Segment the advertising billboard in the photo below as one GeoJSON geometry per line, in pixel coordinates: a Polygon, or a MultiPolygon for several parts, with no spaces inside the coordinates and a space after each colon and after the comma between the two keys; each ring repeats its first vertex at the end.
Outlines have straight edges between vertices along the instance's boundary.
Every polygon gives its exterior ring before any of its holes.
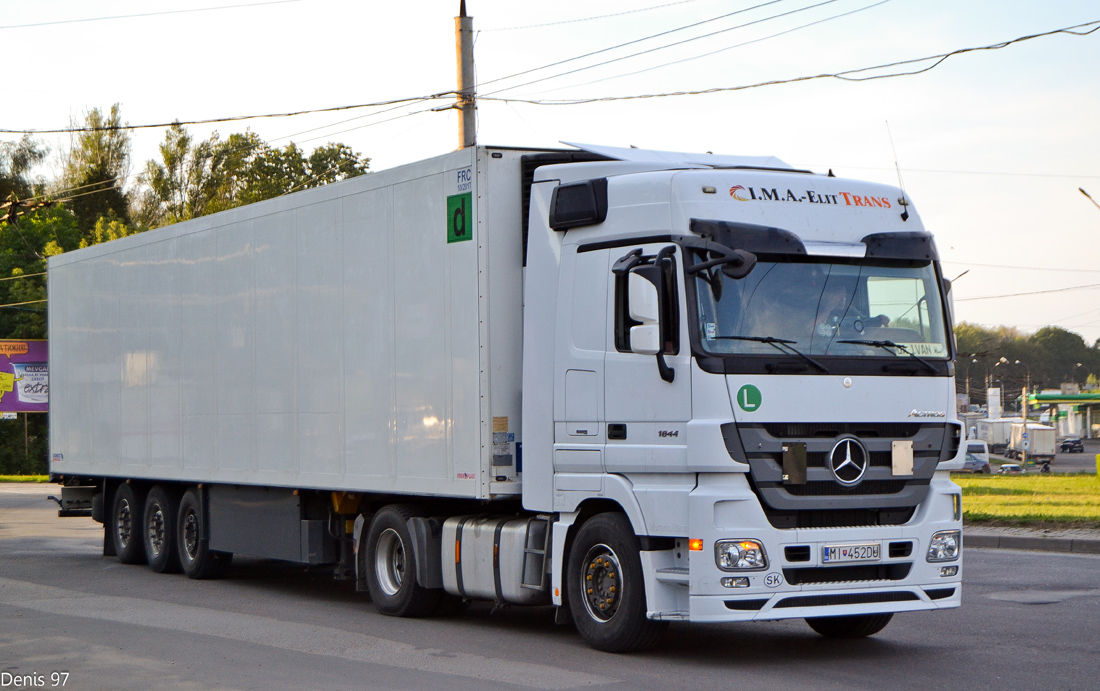
{"type": "Polygon", "coordinates": [[[11,413],[48,412],[49,381],[48,372],[48,342],[44,340],[0,340],[0,412],[11,413]]]}

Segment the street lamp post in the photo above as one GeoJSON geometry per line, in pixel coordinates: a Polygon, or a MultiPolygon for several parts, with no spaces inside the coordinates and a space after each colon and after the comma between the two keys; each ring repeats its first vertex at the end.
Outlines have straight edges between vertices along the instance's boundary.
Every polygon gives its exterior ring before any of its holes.
{"type": "Polygon", "coordinates": [[[1026,424],[1027,419],[1028,401],[1028,396],[1030,392],[1031,377],[1030,374],[1030,366],[1017,359],[1014,364],[1023,366],[1026,368],[1027,376],[1026,384],[1022,400],[1022,408],[1024,412],[1023,416],[1026,424]]]}

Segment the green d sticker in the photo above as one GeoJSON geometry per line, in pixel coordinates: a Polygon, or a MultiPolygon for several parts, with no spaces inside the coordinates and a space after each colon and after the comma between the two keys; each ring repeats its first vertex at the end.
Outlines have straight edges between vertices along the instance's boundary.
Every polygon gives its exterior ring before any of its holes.
{"type": "Polygon", "coordinates": [[[759,408],[762,402],[762,395],[759,389],[752,385],[746,385],[741,387],[737,394],[737,403],[741,409],[747,412],[754,412],[759,408]]]}
{"type": "Polygon", "coordinates": [[[472,236],[471,218],[472,212],[472,193],[464,193],[460,194],[447,196],[447,243],[471,240],[472,236]]]}

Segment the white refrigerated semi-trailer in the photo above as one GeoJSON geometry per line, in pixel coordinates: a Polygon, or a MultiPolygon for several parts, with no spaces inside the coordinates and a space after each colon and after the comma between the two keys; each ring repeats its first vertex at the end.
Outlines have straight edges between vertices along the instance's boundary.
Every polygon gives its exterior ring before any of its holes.
{"type": "Polygon", "coordinates": [[[868,636],[884,627],[894,612],[955,607],[960,603],[961,495],[946,473],[961,464],[961,427],[955,418],[949,285],[940,275],[934,243],[898,189],[796,171],[776,160],[588,147],[574,152],[478,147],[52,257],[49,263],[52,476],[63,484],[63,512],[91,511],[105,526],[104,553],[201,578],[224,572],[235,553],[327,565],[356,578],[382,612],[404,616],[429,615],[443,596],[565,606],[585,639],[604,650],[630,650],[654,643],[667,620],[724,621],[804,617],[825,636],[868,636]]]}

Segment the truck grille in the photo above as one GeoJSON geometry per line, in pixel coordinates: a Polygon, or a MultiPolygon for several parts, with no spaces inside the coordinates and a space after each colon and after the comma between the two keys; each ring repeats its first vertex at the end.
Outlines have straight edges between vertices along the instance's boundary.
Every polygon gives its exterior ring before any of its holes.
{"type": "Polygon", "coordinates": [[[907,577],[911,569],[911,564],[907,563],[890,564],[856,565],[839,567],[807,568],[789,568],[783,569],[784,576],[790,585],[837,583],[856,581],[895,581],[902,580],[907,577]]]}
{"type": "Polygon", "coordinates": [[[915,507],[895,510],[867,509],[806,509],[794,511],[781,511],[765,506],[764,511],[769,523],[775,528],[786,529],[857,527],[903,525],[910,520],[915,511],[915,507]]]}
{"type": "Polygon", "coordinates": [[[817,422],[801,423],[728,424],[723,426],[723,434],[732,457],[748,462],[750,485],[759,498],[772,525],[779,528],[896,525],[906,522],[927,495],[930,481],[938,465],[956,453],[961,425],[941,422],[817,422]],[[839,441],[854,437],[859,439],[868,454],[868,466],[860,482],[853,487],[845,487],[837,481],[829,465],[829,455],[839,441]],[[913,468],[911,475],[894,475],[892,446],[900,440],[912,446],[913,468]],[[805,471],[799,470],[802,457],[805,461],[805,471]]]}
{"type": "Polygon", "coordinates": [[[789,494],[795,496],[839,496],[896,494],[906,487],[907,482],[903,480],[872,480],[863,482],[855,487],[847,488],[830,481],[807,482],[801,485],[785,485],[784,490],[789,494]]]}
{"type": "Polygon", "coordinates": [[[915,436],[921,429],[921,423],[767,423],[762,426],[772,437],[785,439],[812,437],[821,438],[834,438],[845,434],[862,438],[869,437],[909,438],[915,436]]]}

